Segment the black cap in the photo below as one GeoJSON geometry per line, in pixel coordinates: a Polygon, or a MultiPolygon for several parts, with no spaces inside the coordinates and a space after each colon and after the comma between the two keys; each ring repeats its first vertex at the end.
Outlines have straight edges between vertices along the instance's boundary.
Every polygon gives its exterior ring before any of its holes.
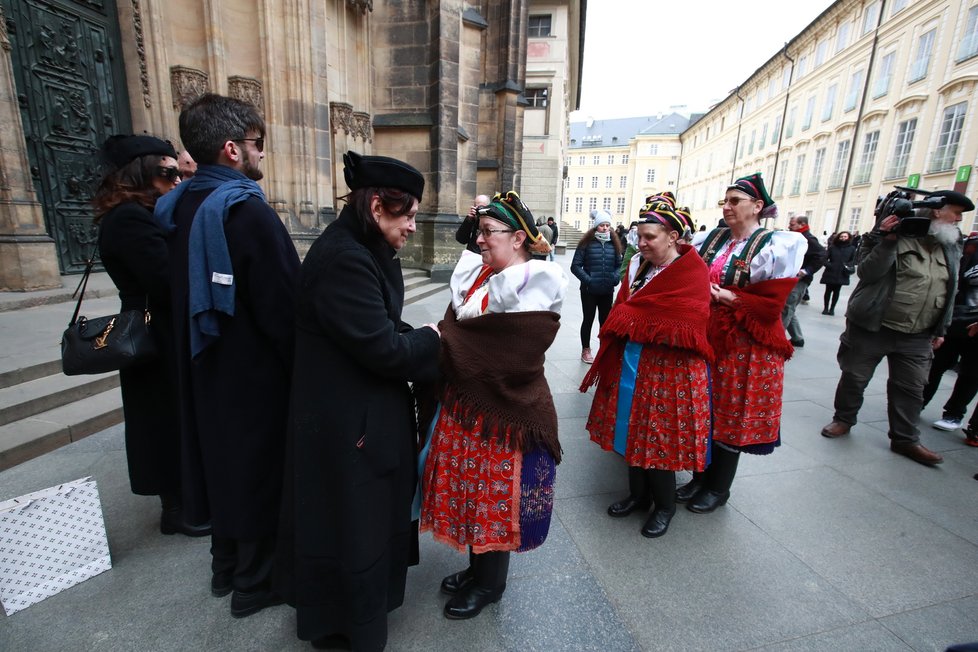
{"type": "Polygon", "coordinates": [[[945,205],[950,204],[957,206],[962,207],[964,211],[969,211],[974,210],[975,206],[973,202],[964,194],[950,190],[942,190],[930,193],[928,197],[932,198],[937,197],[941,197],[945,199],[945,205]]]}
{"type": "Polygon", "coordinates": [[[101,154],[104,160],[117,168],[122,168],[136,158],[147,155],[158,155],[176,158],[177,154],[171,143],[152,136],[144,135],[115,135],[108,138],[102,145],[101,154]]]}
{"type": "Polygon", "coordinates": [[[343,157],[344,165],[344,175],[347,186],[352,190],[363,188],[392,188],[407,192],[421,202],[424,187],[424,178],[418,170],[408,164],[393,158],[378,156],[364,156],[349,150],[343,157]]]}

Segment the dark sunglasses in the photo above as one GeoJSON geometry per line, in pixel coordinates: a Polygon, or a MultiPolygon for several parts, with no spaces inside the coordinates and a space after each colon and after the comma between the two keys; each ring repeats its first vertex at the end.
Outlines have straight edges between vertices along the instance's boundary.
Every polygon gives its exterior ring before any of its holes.
{"type": "Polygon", "coordinates": [[[181,179],[181,174],[179,171],[178,167],[170,167],[158,166],[156,169],[156,175],[169,181],[174,182],[181,179]]]}
{"type": "Polygon", "coordinates": [[[256,148],[258,152],[263,152],[264,148],[264,143],[265,139],[263,136],[258,138],[254,138],[234,139],[233,143],[234,142],[254,142],[256,148]]]}

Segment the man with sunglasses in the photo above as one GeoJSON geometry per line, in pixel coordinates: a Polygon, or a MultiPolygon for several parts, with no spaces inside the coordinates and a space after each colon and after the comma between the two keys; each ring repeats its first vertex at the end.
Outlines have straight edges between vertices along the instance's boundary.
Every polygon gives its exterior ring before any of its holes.
{"type": "Polygon", "coordinates": [[[240,619],[281,601],[270,588],[280,500],[292,359],[294,320],[294,288],[300,266],[296,250],[279,216],[270,208],[259,185],[264,150],[265,124],[254,105],[232,98],[208,93],[185,107],[179,119],[181,141],[198,165],[195,175],[157,203],[156,215],[169,234],[179,388],[184,429],[185,505],[193,522],[212,521],[212,594],[218,598],[232,592],[231,615],[240,619]]]}

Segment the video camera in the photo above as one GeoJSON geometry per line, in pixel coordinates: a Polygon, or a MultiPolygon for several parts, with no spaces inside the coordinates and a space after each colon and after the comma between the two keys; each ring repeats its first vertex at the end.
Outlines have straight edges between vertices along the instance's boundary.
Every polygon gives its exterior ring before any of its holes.
{"type": "Polygon", "coordinates": [[[909,237],[921,237],[928,234],[930,225],[930,217],[917,216],[915,209],[927,209],[936,210],[944,207],[946,203],[946,198],[942,196],[932,198],[930,192],[908,187],[894,186],[894,190],[884,197],[878,199],[874,213],[877,228],[881,221],[890,215],[896,215],[900,220],[898,227],[893,231],[899,235],[909,237]],[[917,194],[924,195],[925,199],[919,200],[912,199],[917,194]]]}

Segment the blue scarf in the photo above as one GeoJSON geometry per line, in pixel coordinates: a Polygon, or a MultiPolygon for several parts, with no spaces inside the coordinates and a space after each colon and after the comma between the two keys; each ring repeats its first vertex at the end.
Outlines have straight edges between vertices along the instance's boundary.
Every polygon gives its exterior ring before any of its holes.
{"type": "Polygon", "coordinates": [[[188,246],[189,326],[192,359],[220,337],[219,312],[233,317],[235,302],[234,277],[224,227],[230,207],[254,197],[266,202],[263,191],[257,183],[233,168],[221,165],[200,165],[194,177],[163,196],[157,201],[154,212],[157,219],[168,234],[175,230],[174,210],[185,192],[213,191],[198,208],[191,227],[188,246]]]}

